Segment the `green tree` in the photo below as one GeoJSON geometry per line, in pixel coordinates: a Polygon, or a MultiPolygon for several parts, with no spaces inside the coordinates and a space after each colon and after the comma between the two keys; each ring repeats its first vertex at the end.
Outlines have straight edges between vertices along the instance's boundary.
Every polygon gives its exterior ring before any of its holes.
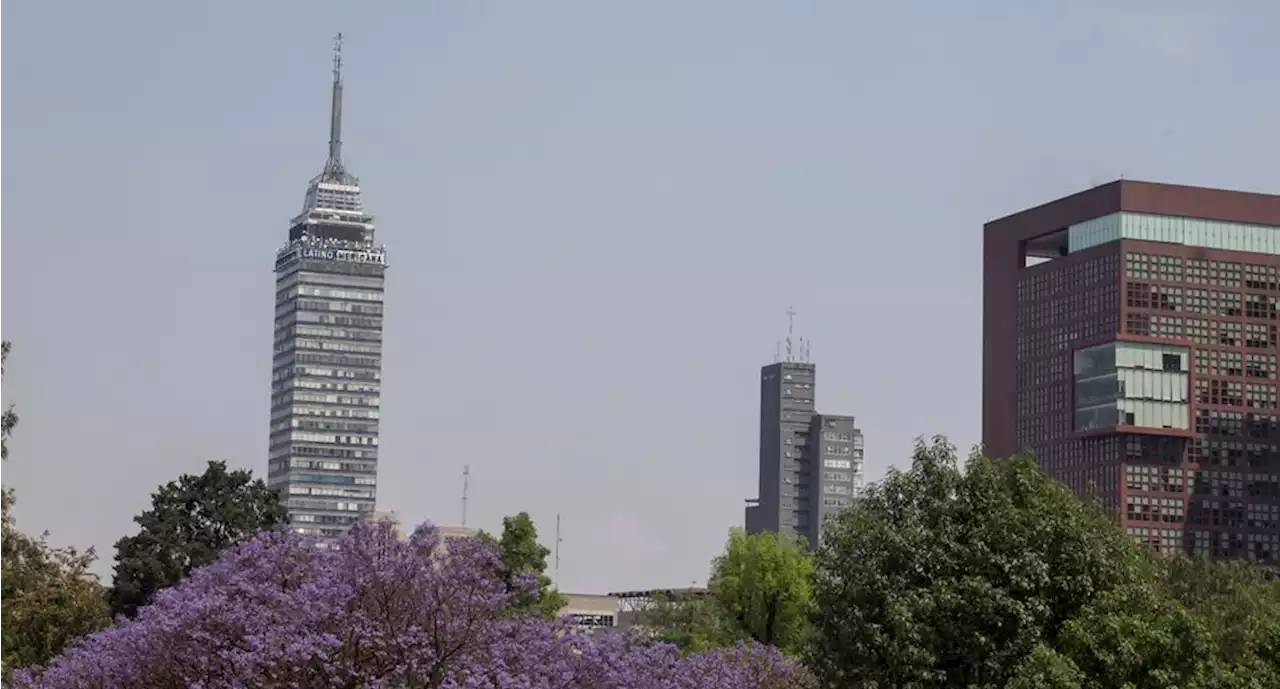
{"type": "MultiPolygon", "coordinates": [[[[5,486],[0,501],[0,586],[3,603],[0,607],[3,652],[0,657],[3,668],[23,667],[45,663],[79,637],[107,625],[110,621],[104,590],[87,570],[96,559],[93,549],[81,552],[73,548],[56,548],[47,543],[47,533],[33,539],[17,529],[11,509],[14,503],[13,491],[5,486]]],[[[7,442],[18,420],[11,405],[4,412],[2,422],[2,457],[8,459],[7,442]]],[[[10,343],[4,341],[0,354],[0,375],[2,375],[10,349],[10,343]]]]}
{"type": "Polygon", "coordinates": [[[1070,664],[1057,662],[1046,650],[1058,651],[1064,627],[1104,594],[1150,582],[1156,558],[1130,541],[1098,506],[1087,504],[1037,468],[1031,458],[1018,456],[994,463],[976,453],[962,471],[953,447],[940,437],[929,444],[918,442],[910,471],[894,472],[827,523],[817,560],[815,584],[817,642],[812,660],[816,670],[833,686],[1001,688],[1019,673],[1048,673],[1059,686],[1070,686],[1070,664]]]}
{"type": "Polygon", "coordinates": [[[149,603],[156,592],[179,582],[192,570],[214,561],[224,549],[250,538],[262,531],[278,527],[285,522],[286,512],[276,493],[246,470],[227,471],[226,462],[210,462],[202,475],[185,474],[158,489],[152,496],[152,507],[133,518],[140,527],[139,533],[122,538],[116,544],[115,572],[111,598],[113,613],[134,616],[138,608],[149,603]]]}
{"type": "MultiPolygon", "coordinates": [[[[536,577],[539,583],[537,596],[520,596],[513,608],[518,611],[535,611],[548,618],[555,618],[567,602],[566,598],[551,586],[551,579],[546,575],[547,558],[551,551],[537,541],[537,530],[528,512],[521,512],[516,515],[504,517],[502,535],[496,540],[504,570],[502,577],[509,587],[522,575],[531,575],[536,577]]],[[[488,533],[480,532],[479,538],[492,542],[496,541],[488,533]]]]}
{"type": "Polygon", "coordinates": [[[805,542],[796,536],[772,533],[747,534],[741,527],[731,529],[723,554],[714,559],[708,587],[724,618],[725,626],[736,639],[748,638],[795,653],[808,640],[809,620],[813,607],[812,581],[814,566],[805,542]]]}
{"type": "Polygon", "coordinates": [[[1055,651],[1041,644],[1036,646],[1028,657],[1019,667],[1005,689],[1083,689],[1085,677],[1072,661],[1055,651]]]}
{"type": "Polygon", "coordinates": [[[651,633],[656,640],[673,644],[686,653],[699,653],[715,648],[731,645],[735,639],[732,629],[726,625],[726,617],[718,601],[709,595],[698,595],[691,592],[673,591],[664,593],[655,593],[653,599],[641,610],[637,612],[635,624],[651,633]]]}
{"type": "Polygon", "coordinates": [[[1217,653],[1223,659],[1235,661],[1255,652],[1258,641],[1266,637],[1270,630],[1280,619],[1280,581],[1269,581],[1264,570],[1245,562],[1214,561],[1204,557],[1177,556],[1164,559],[1161,564],[1161,585],[1165,595],[1203,618],[1217,653]]]}
{"type": "MultiPolygon", "coordinates": [[[[14,411],[14,406],[11,404],[4,409],[0,423],[0,460],[8,459],[8,451],[7,442],[18,421],[18,417],[14,411]]],[[[11,342],[3,341],[0,345],[0,378],[3,377],[11,347],[11,342]]]]}

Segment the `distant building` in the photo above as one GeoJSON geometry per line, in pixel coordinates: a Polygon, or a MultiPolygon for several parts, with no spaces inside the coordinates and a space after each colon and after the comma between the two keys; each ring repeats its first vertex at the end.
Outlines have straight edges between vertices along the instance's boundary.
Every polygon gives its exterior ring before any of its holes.
{"type": "Polygon", "coordinates": [[[449,543],[461,540],[475,538],[479,536],[479,530],[471,527],[453,526],[437,526],[437,530],[441,539],[443,545],[447,547],[449,543]]]}
{"type": "Polygon", "coordinates": [[[824,518],[849,505],[861,489],[863,480],[863,436],[852,417],[818,413],[816,409],[816,367],[812,363],[788,360],[762,367],[761,378],[758,498],[749,499],[745,514],[746,529],[749,533],[772,532],[796,534],[817,546],[824,518]]]}
{"type": "MultiPolygon", "coordinates": [[[[397,511],[378,511],[369,513],[362,520],[366,522],[371,523],[391,522],[397,538],[403,539],[408,537],[411,532],[405,529],[397,511]]],[[[444,544],[461,539],[474,538],[479,535],[479,530],[471,527],[440,525],[436,525],[437,532],[444,544]]]]}
{"type": "Polygon", "coordinates": [[[403,533],[402,524],[399,514],[395,511],[374,511],[368,512],[361,516],[361,521],[370,524],[378,524],[384,522],[389,522],[392,524],[393,532],[398,539],[404,539],[407,534],[403,533]]]}
{"type": "Polygon", "coordinates": [[[566,603],[559,613],[561,617],[567,617],[575,627],[588,631],[618,627],[619,600],[613,595],[579,594],[561,593],[566,599],[566,603]]]}
{"type": "Polygon", "coordinates": [[[291,222],[286,242],[275,256],[274,329],[268,469],[268,482],[286,506],[291,530],[329,538],[339,536],[375,508],[382,355],[383,303],[386,264],[384,247],[376,242],[373,218],[363,207],[359,180],[345,168],[341,154],[342,83],[340,53],[335,51],[331,108],[329,153],[323,169],[308,185],[302,210],[291,222]]]}
{"type": "Polygon", "coordinates": [[[638,590],[609,593],[608,595],[617,601],[618,609],[618,627],[625,629],[645,627],[645,615],[659,601],[678,603],[697,599],[709,595],[708,589],[697,587],[687,588],[638,590]]]}

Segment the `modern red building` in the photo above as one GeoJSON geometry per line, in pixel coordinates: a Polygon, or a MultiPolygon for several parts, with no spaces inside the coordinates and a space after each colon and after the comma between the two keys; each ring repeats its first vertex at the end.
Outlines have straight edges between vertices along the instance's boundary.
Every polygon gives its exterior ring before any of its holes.
{"type": "Polygon", "coordinates": [[[1118,515],[1129,535],[1164,552],[1185,551],[1280,566],[1280,406],[1277,402],[1280,313],[1280,196],[1122,180],[1101,186],[987,223],[984,229],[983,438],[989,456],[1003,457],[1025,449],[1035,454],[1041,466],[1080,493],[1094,493],[1118,515]]]}

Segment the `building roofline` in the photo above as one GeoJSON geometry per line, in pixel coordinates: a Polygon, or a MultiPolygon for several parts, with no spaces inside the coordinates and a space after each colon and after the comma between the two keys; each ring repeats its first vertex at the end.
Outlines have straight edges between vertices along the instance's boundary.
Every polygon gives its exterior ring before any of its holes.
{"type": "Polygon", "coordinates": [[[688,596],[699,597],[709,595],[709,590],[704,587],[686,587],[682,588],[651,589],[635,591],[612,592],[607,594],[608,596],[621,599],[652,598],[656,595],[663,595],[673,597],[679,597],[688,596]]]}
{"type": "Polygon", "coordinates": [[[984,226],[985,233],[1014,233],[1024,240],[1096,218],[1122,211],[1208,220],[1280,227],[1280,195],[1123,179],[1110,182],[989,221],[984,226]]]}

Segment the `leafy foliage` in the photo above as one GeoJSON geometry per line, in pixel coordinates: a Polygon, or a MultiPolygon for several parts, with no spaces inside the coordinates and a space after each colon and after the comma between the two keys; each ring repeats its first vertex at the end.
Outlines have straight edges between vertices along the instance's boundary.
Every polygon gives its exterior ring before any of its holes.
{"type": "MultiPolygon", "coordinates": [[[[15,500],[13,491],[5,487],[0,500],[1,519],[0,524],[0,586],[3,602],[0,608],[0,628],[2,632],[2,667],[9,668],[46,662],[79,636],[106,626],[110,621],[103,590],[88,570],[96,558],[92,548],[82,553],[73,548],[56,548],[47,543],[47,533],[35,539],[18,530],[11,510],[15,500]]],[[[18,420],[10,406],[3,414],[4,459],[8,458],[7,442],[18,420]]],[[[10,349],[10,342],[4,342],[0,356],[0,374],[4,369],[10,349]]]]}
{"type": "Polygon", "coordinates": [[[17,673],[14,687],[78,688],[245,687],[382,687],[425,688],[502,687],[508,689],[588,687],[600,689],[786,689],[812,686],[804,672],[769,648],[753,644],[682,658],[671,645],[647,643],[621,634],[592,637],[535,614],[511,615],[510,606],[517,595],[536,595],[536,576],[517,576],[513,592],[497,573],[501,568],[499,552],[489,543],[478,540],[452,542],[444,552],[434,529],[421,526],[406,542],[395,538],[389,525],[359,525],[333,548],[317,548],[302,535],[270,531],[225,552],[215,564],[195,570],[187,580],[157,594],[155,603],[68,651],[47,669],[17,673]]]}
{"type": "Polygon", "coordinates": [[[685,652],[703,652],[711,649],[732,645],[734,634],[726,625],[726,617],[720,603],[709,595],[701,596],[673,592],[655,594],[654,599],[636,615],[636,623],[657,639],[674,645],[685,652]]]}
{"type": "Polygon", "coordinates": [[[788,651],[797,652],[807,639],[813,603],[812,592],[813,563],[805,543],[797,537],[785,534],[763,533],[748,535],[742,528],[733,528],[723,554],[714,560],[709,585],[710,592],[726,617],[726,625],[737,638],[747,638],[788,651]]]}
{"type": "Polygon", "coordinates": [[[198,476],[186,474],[160,488],[152,495],[152,507],[133,518],[141,528],[138,534],[122,538],[116,544],[116,561],[111,603],[114,614],[134,615],[139,607],[151,601],[157,591],[176,584],[196,568],[214,561],[223,550],[285,522],[286,512],[276,493],[246,470],[227,471],[226,462],[209,462],[205,472],[198,476]]]}
{"type": "Polygon", "coordinates": [[[552,551],[539,543],[536,526],[527,512],[521,512],[516,515],[504,517],[502,534],[496,541],[488,534],[481,531],[480,540],[495,544],[499,549],[503,579],[511,590],[517,592],[512,601],[512,608],[518,611],[537,610],[545,617],[552,618],[557,616],[566,603],[565,597],[551,587],[552,583],[550,577],[546,576],[547,558],[552,551]],[[538,584],[535,591],[525,591],[516,585],[516,579],[527,574],[533,576],[538,584]]]}
{"type": "MultiPolygon", "coordinates": [[[[7,460],[8,456],[7,442],[18,420],[12,404],[5,408],[0,419],[0,460],[7,460]]],[[[0,345],[0,377],[2,377],[7,365],[7,361],[11,348],[11,342],[3,341],[0,345]]]]}
{"type": "Polygon", "coordinates": [[[92,549],[80,552],[73,548],[56,548],[47,543],[47,533],[36,539],[17,530],[11,513],[12,495],[7,489],[4,495],[1,587],[3,591],[2,619],[4,668],[19,667],[46,662],[80,636],[104,627],[111,621],[103,589],[88,569],[97,558],[92,549]]]}
{"type": "Polygon", "coordinates": [[[995,463],[975,454],[962,472],[951,445],[938,438],[931,445],[918,444],[910,471],[893,473],[829,523],[816,561],[817,643],[810,657],[819,677],[834,686],[1092,689],[1196,689],[1280,686],[1272,643],[1280,614],[1280,591],[1247,566],[1159,556],[1129,541],[1100,508],[1082,501],[1038,469],[1029,457],[1014,457],[995,463]]]}
{"type": "Polygon", "coordinates": [[[1145,580],[1152,561],[1115,528],[1102,511],[1084,503],[1037,468],[1029,458],[1015,457],[996,464],[976,455],[961,472],[953,447],[940,438],[929,445],[918,443],[910,471],[893,473],[829,522],[819,551],[816,584],[820,638],[814,662],[826,679],[843,684],[874,681],[879,686],[1002,687],[1041,643],[1054,648],[1064,625],[1102,594],[1145,580]]]}
{"type": "Polygon", "coordinates": [[[748,534],[740,527],[730,531],[724,552],[713,560],[707,596],[680,595],[658,596],[641,614],[639,622],[657,638],[674,644],[686,651],[699,652],[712,648],[733,646],[737,641],[748,640],[777,647],[788,653],[799,653],[809,639],[812,592],[813,562],[805,541],[792,536],[773,533],[748,534]]]}

